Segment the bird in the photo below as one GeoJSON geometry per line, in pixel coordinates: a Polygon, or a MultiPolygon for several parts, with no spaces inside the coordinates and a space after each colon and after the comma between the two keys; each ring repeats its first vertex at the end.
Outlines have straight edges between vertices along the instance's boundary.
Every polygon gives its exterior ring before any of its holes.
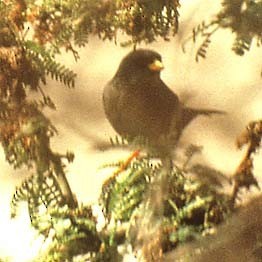
{"type": "Polygon", "coordinates": [[[156,51],[149,49],[136,49],[128,53],[122,60],[114,76],[105,86],[103,92],[103,103],[105,115],[114,129],[120,136],[133,140],[139,137],[145,139],[152,148],[161,155],[169,154],[176,146],[183,131],[197,116],[202,115],[209,116],[213,114],[224,114],[224,112],[219,110],[192,108],[185,106],[179,99],[178,95],[173,92],[163,81],[159,75],[164,68],[161,55],[156,51]]]}

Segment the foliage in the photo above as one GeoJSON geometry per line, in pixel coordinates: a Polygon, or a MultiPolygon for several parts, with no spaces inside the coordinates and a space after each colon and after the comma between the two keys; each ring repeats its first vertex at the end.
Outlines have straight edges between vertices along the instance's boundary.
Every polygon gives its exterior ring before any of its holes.
{"type": "Polygon", "coordinates": [[[28,210],[32,225],[39,229],[38,222],[38,216],[41,212],[41,208],[54,208],[57,206],[61,206],[63,201],[63,196],[59,185],[55,179],[55,177],[51,172],[47,175],[42,177],[33,175],[24,181],[21,186],[17,188],[12,200],[11,211],[12,209],[11,216],[15,217],[17,213],[17,207],[20,201],[25,201],[28,203],[28,210]]]}
{"type": "MultiPolygon", "coordinates": [[[[97,221],[93,214],[90,206],[82,206],[75,208],[70,208],[66,205],[60,206],[64,196],[59,189],[59,185],[50,173],[40,181],[38,176],[32,176],[23,183],[22,187],[17,189],[12,202],[14,216],[19,201],[27,201],[32,225],[47,238],[51,238],[52,242],[47,251],[39,256],[36,261],[72,261],[76,256],[88,254],[91,261],[122,261],[117,246],[129,243],[135,248],[138,244],[137,236],[140,229],[139,220],[146,216],[145,208],[152,200],[147,194],[162,177],[162,166],[153,159],[146,156],[140,156],[136,154],[132,159],[128,159],[128,165],[121,163],[116,164],[117,172],[104,183],[100,197],[100,203],[105,219],[105,225],[99,232],[96,227],[97,221]]],[[[157,217],[161,222],[160,230],[162,235],[160,243],[160,247],[163,252],[167,252],[179,244],[200,236],[225,219],[233,209],[230,195],[219,193],[216,187],[212,187],[187,177],[181,170],[175,168],[167,175],[167,195],[163,203],[163,217],[157,217]]]]}
{"type": "MultiPolygon", "coordinates": [[[[80,57],[75,48],[86,46],[91,35],[98,36],[101,40],[118,41],[118,35],[124,33],[128,40],[121,46],[136,45],[142,42],[151,43],[160,37],[166,40],[177,33],[179,0],[119,0],[115,1],[105,0],[67,0],[63,1],[1,0],[0,5],[0,139],[7,162],[15,168],[27,167],[33,174],[17,187],[11,203],[13,217],[17,216],[17,207],[22,200],[27,202],[29,215],[33,226],[43,235],[52,242],[46,253],[40,255],[37,261],[71,261],[79,255],[86,255],[92,261],[122,261],[122,257],[117,248],[130,242],[134,249],[140,245],[141,226],[143,221],[159,224],[154,236],[142,244],[143,255],[148,258],[155,249],[161,253],[153,255],[161,259],[161,254],[192,238],[197,238],[206,233],[217,224],[223,221],[232,210],[238,192],[241,187],[248,187],[256,182],[252,172],[252,157],[259,144],[261,133],[254,122],[245,137],[251,153],[244,158],[245,168],[239,168],[234,176],[235,182],[233,197],[219,191],[215,184],[187,177],[190,172],[202,176],[217,172],[202,166],[189,166],[189,160],[197,150],[193,148],[187,152],[188,159],[183,169],[175,168],[163,174],[163,167],[156,162],[152,156],[141,156],[138,150],[126,161],[115,164],[118,170],[104,183],[100,198],[100,205],[104,212],[105,224],[101,230],[97,230],[97,222],[90,206],[80,206],[72,192],[66,177],[64,160],[71,162],[74,157],[72,153],[60,154],[53,151],[51,147],[51,140],[57,133],[56,128],[44,114],[44,108],[55,109],[55,104],[43,89],[50,78],[60,82],[70,88],[75,86],[76,74],[57,60],[62,51],[70,51],[76,60],[80,57]],[[28,99],[33,91],[41,95],[39,99],[28,99]]],[[[197,57],[205,57],[212,34],[220,28],[231,28],[236,37],[233,49],[236,53],[241,55],[249,49],[254,38],[261,44],[261,1],[223,1],[223,8],[212,22],[208,24],[203,23],[193,31],[193,41],[201,34],[205,39],[198,52],[197,57]]],[[[127,146],[126,140],[116,138],[112,143],[127,146]]],[[[135,142],[135,147],[142,144],[140,140],[135,142]]]]}
{"type": "Polygon", "coordinates": [[[50,121],[43,113],[44,107],[55,109],[55,104],[49,96],[45,94],[43,87],[47,82],[48,76],[57,81],[61,82],[68,87],[74,87],[76,74],[57,61],[57,56],[61,54],[61,49],[72,52],[76,60],[80,57],[73,46],[79,47],[87,44],[89,35],[96,35],[103,40],[115,40],[119,30],[130,37],[130,43],[135,44],[142,41],[151,42],[159,36],[167,39],[170,32],[176,33],[178,26],[178,1],[156,1],[152,4],[147,1],[106,1],[102,0],[98,1],[87,0],[83,1],[46,1],[14,0],[13,1],[0,1],[0,117],[1,122],[0,129],[0,140],[3,146],[7,161],[16,168],[24,167],[35,168],[38,176],[43,177],[46,173],[53,174],[59,182],[66,200],[70,206],[77,206],[76,202],[65,177],[63,158],[72,159],[72,154],[61,155],[53,152],[50,147],[50,140],[57,132],[55,128],[50,121]],[[30,92],[38,92],[43,98],[31,102],[28,98],[30,92]]]}
{"type": "MultiPolygon", "coordinates": [[[[57,223],[61,223],[62,234],[56,240],[43,261],[62,261],[60,256],[69,260],[80,254],[80,261],[87,257],[91,261],[122,261],[122,256],[118,250],[118,246],[131,244],[133,250],[141,249],[143,258],[147,261],[160,261],[164,253],[168,252],[183,243],[211,234],[217,225],[226,220],[235,209],[237,192],[244,187],[248,187],[252,184],[243,183],[239,183],[238,175],[233,175],[234,186],[232,194],[223,192],[223,185],[212,178],[215,173],[217,178],[224,179],[218,172],[207,167],[197,164],[191,164],[191,158],[202,149],[191,144],[185,152],[186,159],[183,170],[175,167],[167,173],[163,172],[163,166],[155,159],[138,151],[132,154],[126,161],[105,165],[105,168],[113,168],[117,170],[112,175],[103,185],[99,201],[104,214],[105,224],[99,232],[95,228],[96,221],[89,207],[84,207],[89,210],[89,216],[84,217],[82,221],[85,225],[77,222],[72,229],[68,230],[71,219],[69,209],[65,208],[63,212],[52,213],[52,209],[48,214],[53,222],[48,224],[49,232],[51,227],[57,232],[57,223]],[[153,220],[153,226],[156,222],[160,225],[153,230],[153,237],[148,237],[149,241],[141,243],[140,234],[146,239],[150,234],[149,220],[153,220]],[[82,244],[82,229],[89,230],[84,239],[91,237],[96,246],[82,244]],[[150,259],[155,250],[160,250],[156,260],[150,259]],[[207,177],[210,173],[211,179],[207,182],[198,178],[202,176],[207,177]],[[93,232],[90,228],[90,218],[93,223],[93,232]],[[60,260],[55,260],[55,257],[60,257],[60,260]],[[198,176],[192,177],[192,173],[198,176]],[[160,206],[158,203],[160,198],[160,206]]],[[[250,124],[247,130],[238,141],[239,146],[249,141],[249,147],[245,156],[251,156],[260,144],[261,136],[261,122],[255,122],[250,124]]],[[[73,218],[78,222],[80,213],[75,212],[73,218]]],[[[45,224],[42,217],[38,215],[38,224],[45,224]]],[[[246,177],[246,182],[250,181],[248,174],[241,174],[242,178],[246,177]]],[[[122,144],[121,140],[117,139],[118,143],[122,144]]]]}
{"type": "Polygon", "coordinates": [[[51,44],[51,50],[57,53],[62,45],[67,50],[75,51],[71,45],[82,46],[87,44],[89,35],[96,35],[103,40],[116,40],[118,32],[124,33],[131,38],[130,42],[135,44],[142,41],[149,42],[156,40],[156,37],[168,38],[170,31],[175,34],[178,28],[178,14],[179,0],[171,1],[172,0],[151,1],[143,0],[113,1],[102,0],[94,1],[89,0],[79,1],[81,0],[74,1],[70,0],[62,1],[33,1],[19,0],[6,4],[3,1],[1,10],[5,13],[11,12],[13,22],[18,26],[22,27],[24,22],[29,22],[34,30],[34,37],[42,45],[51,44]]]}
{"type": "MultiPolygon", "coordinates": [[[[215,225],[223,221],[232,210],[232,204],[230,195],[219,193],[218,189],[209,185],[204,184],[198,179],[193,180],[180,170],[175,168],[167,175],[166,180],[163,176],[163,167],[157,163],[151,158],[145,157],[140,157],[132,161],[126,170],[113,176],[104,183],[100,199],[105,218],[109,225],[113,223],[116,227],[116,233],[119,227],[126,223],[128,224],[126,233],[127,237],[126,241],[132,244],[134,249],[140,243],[138,238],[141,229],[144,238],[146,239],[148,232],[143,227],[142,221],[147,215],[146,207],[150,204],[151,210],[162,208],[161,216],[156,219],[161,223],[159,229],[161,235],[158,248],[164,252],[168,251],[180,244],[193,238],[199,237],[215,225]],[[157,206],[155,198],[161,199],[162,189],[157,187],[163,179],[166,194],[163,198],[162,207],[157,206]],[[153,189],[154,191],[151,197],[149,192],[153,189]],[[154,190],[155,187],[159,189],[154,190]]],[[[147,245],[151,245],[157,237],[157,232],[154,230],[154,236],[147,245]]],[[[146,249],[148,251],[148,247],[142,246],[142,250],[146,249]]],[[[119,163],[119,168],[121,169],[122,163],[119,163]]],[[[152,219],[149,214],[148,220],[152,219]]],[[[149,249],[153,249],[154,245],[153,246],[149,249]]],[[[144,254],[145,258],[148,255],[144,254]]]]}
{"type": "Polygon", "coordinates": [[[27,202],[29,215],[33,226],[42,234],[48,238],[55,231],[49,253],[40,258],[44,261],[59,261],[70,260],[73,256],[85,251],[97,252],[94,260],[107,261],[108,254],[116,254],[116,246],[110,244],[109,238],[105,237],[103,242],[106,252],[98,252],[101,241],[96,229],[96,222],[89,207],[79,207],[66,178],[64,158],[70,163],[74,157],[72,153],[60,154],[53,151],[50,145],[51,138],[57,134],[57,130],[43,112],[45,108],[55,109],[55,102],[45,93],[44,88],[49,78],[60,82],[70,88],[75,86],[76,74],[56,60],[63,50],[71,52],[76,60],[80,57],[74,47],[86,46],[90,35],[95,35],[104,40],[116,41],[118,32],[126,34],[131,40],[122,44],[127,45],[131,44],[135,45],[143,41],[147,43],[154,41],[158,36],[167,39],[169,35],[177,33],[178,23],[178,1],[110,1],[76,0],[59,1],[3,0],[0,3],[0,118],[0,141],[4,149],[6,160],[15,168],[26,167],[34,173],[17,187],[11,203],[13,218],[17,213],[17,206],[22,200],[27,202]],[[28,99],[33,91],[40,94],[40,98],[32,100],[28,99]],[[79,249],[72,248],[77,245],[79,249]]]}
{"type": "Polygon", "coordinates": [[[258,121],[254,121],[250,122],[243,133],[238,137],[237,142],[237,147],[242,148],[246,143],[248,146],[247,151],[243,158],[234,175],[233,174],[234,182],[233,198],[236,198],[238,192],[240,188],[245,188],[249,189],[253,185],[259,188],[258,183],[253,173],[253,158],[256,152],[261,148],[262,138],[262,120],[258,121]]]}
{"type": "MultiPolygon", "coordinates": [[[[84,261],[88,259],[93,262],[108,261],[122,261],[122,255],[118,250],[118,246],[131,244],[133,251],[140,247],[143,256],[146,261],[160,261],[163,254],[183,243],[197,239],[212,233],[214,228],[228,217],[235,209],[237,192],[244,187],[250,188],[251,184],[250,175],[255,183],[251,168],[249,173],[240,173],[240,167],[232,178],[234,182],[232,194],[223,192],[222,184],[217,182],[218,178],[224,178],[220,173],[206,166],[191,163],[192,157],[201,151],[201,148],[191,145],[185,151],[186,159],[182,169],[175,167],[163,174],[163,166],[155,159],[138,151],[134,152],[126,161],[105,165],[104,168],[117,168],[110,178],[104,182],[99,200],[99,203],[104,215],[105,222],[101,230],[97,230],[97,221],[90,206],[82,206],[75,208],[70,208],[66,205],[61,206],[63,195],[53,175],[49,173],[39,181],[39,177],[33,176],[26,180],[13,197],[13,215],[15,215],[17,204],[21,201],[28,201],[29,212],[32,224],[42,234],[47,238],[51,237],[52,243],[45,253],[38,257],[36,261],[76,261],[84,261]],[[141,243],[140,235],[147,239],[149,220],[153,220],[153,226],[157,221],[159,225],[153,236],[146,242],[141,243]],[[156,260],[150,258],[155,250],[160,250],[156,260]],[[144,220],[146,220],[147,229],[144,229],[144,220]],[[197,177],[192,177],[192,172],[197,177]],[[206,179],[200,179],[203,175],[206,179]],[[206,177],[210,177],[207,183],[206,177]]],[[[237,141],[239,146],[249,143],[244,159],[252,162],[252,156],[261,144],[261,122],[252,122],[237,141]]],[[[116,139],[121,145],[123,141],[116,139]]]]}
{"type": "Polygon", "coordinates": [[[98,252],[101,242],[97,233],[96,226],[96,220],[93,216],[90,207],[86,207],[84,206],[72,209],[65,206],[62,208],[54,208],[48,211],[45,216],[38,216],[38,224],[40,232],[48,232],[50,237],[52,230],[54,232],[51,237],[52,238],[52,242],[47,251],[47,252],[38,257],[36,261],[50,262],[61,261],[71,261],[74,256],[84,253],[90,252],[91,254],[94,252],[98,252]]]}
{"type": "Polygon", "coordinates": [[[50,121],[43,113],[43,108],[48,107],[54,110],[55,106],[50,97],[45,94],[41,86],[46,84],[46,78],[49,74],[52,78],[62,82],[69,87],[73,86],[76,75],[71,71],[56,61],[55,53],[50,46],[42,44],[39,38],[30,37],[27,12],[30,8],[31,2],[27,3],[24,1],[1,1],[0,6],[0,14],[1,18],[0,27],[0,59],[1,63],[0,70],[0,140],[4,150],[7,161],[16,168],[20,168],[24,166],[35,169],[38,177],[39,181],[45,181],[44,174],[52,174],[59,183],[64,196],[64,201],[71,206],[75,206],[76,204],[69,186],[65,177],[63,159],[64,158],[72,162],[73,156],[70,152],[63,156],[54,152],[50,147],[50,140],[57,132],[55,128],[50,121]],[[29,93],[36,91],[42,95],[42,99],[31,101],[28,98],[29,93]]]}
{"type": "Polygon", "coordinates": [[[237,55],[244,55],[246,51],[250,50],[252,42],[255,40],[257,41],[257,46],[260,46],[262,42],[261,28],[262,28],[262,0],[224,0],[222,3],[222,8],[218,14],[208,24],[204,21],[196,27],[193,30],[192,36],[188,39],[192,39],[195,43],[198,36],[202,37],[204,39],[202,43],[198,49],[196,55],[196,61],[199,61],[199,57],[205,58],[208,46],[211,42],[212,35],[220,29],[230,29],[235,37],[235,40],[233,44],[232,49],[237,55]]]}

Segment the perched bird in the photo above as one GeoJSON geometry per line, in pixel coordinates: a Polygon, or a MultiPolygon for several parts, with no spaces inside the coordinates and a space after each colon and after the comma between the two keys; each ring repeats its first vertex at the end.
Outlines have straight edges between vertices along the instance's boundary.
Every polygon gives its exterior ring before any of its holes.
{"type": "Polygon", "coordinates": [[[162,61],[161,55],[154,51],[143,49],[139,49],[129,53],[121,62],[117,71],[113,78],[104,88],[103,97],[104,111],[109,121],[113,127],[121,136],[133,139],[137,137],[141,137],[146,139],[150,146],[154,147],[161,154],[167,154],[176,144],[185,127],[198,115],[204,115],[219,114],[223,111],[204,109],[195,109],[184,106],[179,100],[178,96],[173,92],[167,86],[160,78],[160,72],[164,67],[162,61]]]}

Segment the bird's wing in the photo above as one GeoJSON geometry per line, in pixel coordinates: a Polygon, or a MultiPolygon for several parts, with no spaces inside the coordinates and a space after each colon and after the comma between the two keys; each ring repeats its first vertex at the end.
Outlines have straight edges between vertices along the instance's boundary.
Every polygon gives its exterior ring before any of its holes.
{"type": "Polygon", "coordinates": [[[103,104],[105,113],[108,119],[111,124],[116,130],[117,132],[121,134],[121,132],[118,127],[118,124],[120,120],[120,113],[119,102],[121,94],[117,88],[115,88],[114,83],[115,82],[111,81],[105,86],[103,93],[103,104]]]}
{"type": "Polygon", "coordinates": [[[103,98],[104,107],[106,115],[108,119],[113,127],[119,134],[123,136],[134,137],[140,135],[147,136],[147,131],[150,131],[150,127],[148,125],[147,113],[145,112],[146,108],[143,99],[137,95],[130,91],[125,87],[126,83],[123,83],[117,80],[113,79],[104,89],[103,98]]]}

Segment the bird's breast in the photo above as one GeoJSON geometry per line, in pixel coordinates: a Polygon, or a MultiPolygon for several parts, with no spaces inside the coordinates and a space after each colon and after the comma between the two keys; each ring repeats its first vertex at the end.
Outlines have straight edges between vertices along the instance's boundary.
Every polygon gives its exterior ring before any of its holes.
{"type": "Polygon", "coordinates": [[[107,117],[116,131],[121,135],[136,136],[143,136],[150,139],[155,139],[161,135],[167,133],[169,129],[171,120],[171,116],[173,109],[163,98],[157,90],[147,90],[143,88],[124,88],[112,83],[104,90],[104,106],[107,117]]]}

